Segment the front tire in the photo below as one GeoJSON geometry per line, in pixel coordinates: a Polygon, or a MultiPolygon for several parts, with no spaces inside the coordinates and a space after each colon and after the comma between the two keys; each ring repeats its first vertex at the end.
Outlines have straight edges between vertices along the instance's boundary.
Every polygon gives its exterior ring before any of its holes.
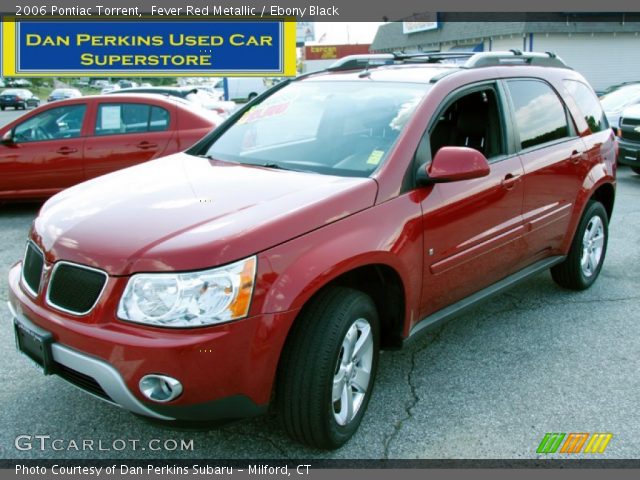
{"type": "Polygon", "coordinates": [[[555,282],[565,288],[576,290],[583,290],[589,288],[598,277],[604,261],[608,240],[608,215],[603,205],[596,201],[589,201],[577,229],[567,258],[561,263],[551,268],[551,273],[555,282]]]}
{"type": "Polygon", "coordinates": [[[369,296],[356,290],[342,287],[331,287],[322,292],[306,307],[294,325],[283,350],[276,393],[276,405],[281,423],[288,434],[295,440],[313,447],[329,449],[338,448],[348,441],[358,428],[367,407],[373,388],[379,353],[379,321],[375,305],[369,296]]]}
{"type": "Polygon", "coordinates": [[[635,173],[639,175],[640,175],[640,167],[631,167],[631,170],[635,173]]]}

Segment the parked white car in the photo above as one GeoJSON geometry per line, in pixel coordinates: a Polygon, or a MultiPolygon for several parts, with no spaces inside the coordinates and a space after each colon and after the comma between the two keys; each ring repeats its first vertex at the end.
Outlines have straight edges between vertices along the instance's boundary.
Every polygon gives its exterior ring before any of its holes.
{"type": "Polygon", "coordinates": [[[232,100],[240,99],[243,100],[251,100],[268,89],[264,77],[230,77],[227,79],[228,87],[228,98],[232,100]]]}
{"type": "Polygon", "coordinates": [[[110,93],[114,91],[118,90],[121,88],[116,84],[112,85],[109,85],[103,88],[102,87],[101,94],[105,94],[110,93]]]}

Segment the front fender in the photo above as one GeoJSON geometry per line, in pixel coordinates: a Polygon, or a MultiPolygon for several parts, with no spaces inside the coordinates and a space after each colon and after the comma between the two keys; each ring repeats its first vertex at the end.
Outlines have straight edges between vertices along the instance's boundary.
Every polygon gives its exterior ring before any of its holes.
{"type": "Polygon", "coordinates": [[[397,272],[404,286],[406,311],[405,320],[417,306],[420,299],[422,280],[422,253],[423,249],[421,212],[419,203],[409,195],[403,195],[383,204],[374,206],[261,253],[258,260],[258,275],[252,313],[273,313],[299,309],[320,289],[343,274],[360,267],[377,264],[386,265],[397,272]]]}

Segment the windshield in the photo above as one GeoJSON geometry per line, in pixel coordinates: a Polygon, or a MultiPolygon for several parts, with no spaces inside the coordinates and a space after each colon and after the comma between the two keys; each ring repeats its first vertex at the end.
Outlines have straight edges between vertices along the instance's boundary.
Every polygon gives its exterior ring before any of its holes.
{"type": "Polygon", "coordinates": [[[601,103],[605,111],[615,111],[622,110],[625,106],[636,103],[640,101],[640,84],[635,84],[622,87],[606,95],[601,98],[601,103]]]}
{"type": "Polygon", "coordinates": [[[293,82],[250,109],[210,146],[205,155],[219,160],[344,176],[368,176],[382,163],[420,100],[430,86],[423,84],[406,84],[402,83],[305,81],[293,82]]]}

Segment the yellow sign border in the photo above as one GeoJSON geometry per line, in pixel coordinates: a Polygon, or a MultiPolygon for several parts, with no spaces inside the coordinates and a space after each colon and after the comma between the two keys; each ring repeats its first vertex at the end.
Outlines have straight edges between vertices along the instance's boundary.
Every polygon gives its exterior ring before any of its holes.
{"type": "MultiPolygon", "coordinates": [[[[1,67],[2,75],[8,77],[112,77],[139,77],[143,78],[172,77],[249,77],[297,76],[296,49],[296,22],[294,17],[267,17],[258,19],[254,17],[182,16],[171,17],[175,20],[193,19],[206,20],[236,20],[269,21],[278,20],[283,23],[281,49],[282,47],[283,70],[276,72],[228,72],[220,71],[214,72],[200,71],[182,72],[178,70],[174,72],[152,73],[137,70],[113,72],[86,71],[80,70],[55,73],[45,72],[18,72],[16,55],[17,37],[16,23],[20,21],[14,16],[8,16],[1,19],[2,24],[0,29],[1,35],[0,43],[2,50],[2,63],[1,67]]],[[[92,17],[91,21],[102,19],[117,20],[125,19],[131,21],[131,17],[123,16],[103,17],[92,17]]],[[[36,18],[48,20],[60,20],[60,17],[44,16],[36,18]]],[[[67,19],[87,21],[86,17],[64,17],[67,19]]],[[[157,20],[156,16],[146,15],[140,18],[157,20]]]]}

